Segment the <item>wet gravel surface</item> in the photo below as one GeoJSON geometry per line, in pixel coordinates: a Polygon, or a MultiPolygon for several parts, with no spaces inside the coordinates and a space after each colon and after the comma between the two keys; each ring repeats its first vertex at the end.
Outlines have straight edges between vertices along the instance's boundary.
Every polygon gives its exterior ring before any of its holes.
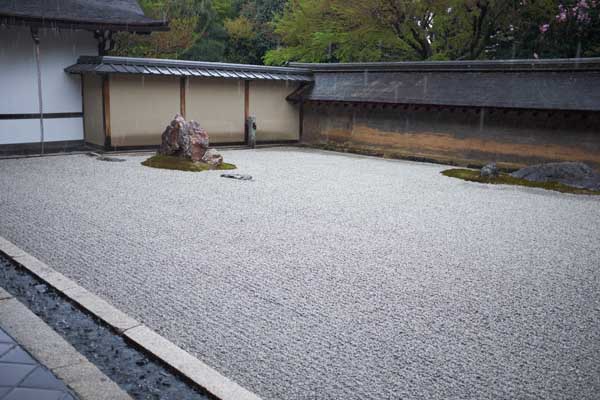
{"type": "Polygon", "coordinates": [[[42,282],[11,262],[0,253],[0,286],[13,295],[50,326],[83,355],[136,400],[208,400],[208,397],[188,385],[168,370],[127,343],[108,328],[70,303],[42,282]]]}
{"type": "Polygon", "coordinates": [[[0,161],[0,234],[12,241],[192,353],[238,383],[266,399],[480,399],[484,398],[595,399],[600,389],[600,199],[518,187],[481,185],[440,176],[443,166],[295,149],[274,149],[223,151],[226,161],[236,163],[240,173],[253,175],[253,182],[222,179],[219,172],[185,173],[141,167],[142,157],[127,157],[123,163],[104,163],[85,156],[72,156],[0,161]]]}

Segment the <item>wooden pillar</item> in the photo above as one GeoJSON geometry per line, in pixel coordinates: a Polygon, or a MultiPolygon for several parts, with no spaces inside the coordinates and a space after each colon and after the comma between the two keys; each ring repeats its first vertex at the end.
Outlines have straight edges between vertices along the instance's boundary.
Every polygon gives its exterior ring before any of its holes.
{"type": "Polygon", "coordinates": [[[86,128],[86,121],[85,100],[85,91],[84,82],[85,78],[84,74],[80,74],[79,76],[80,80],[81,94],[81,105],[83,125],[84,143],[88,142],[87,141],[88,135],[86,128]]]}
{"type": "Polygon", "coordinates": [[[186,117],[186,91],[187,81],[188,83],[187,77],[181,77],[180,80],[180,113],[185,119],[186,117]]]}
{"type": "Polygon", "coordinates": [[[250,81],[246,79],[244,87],[244,122],[245,140],[244,140],[246,144],[249,144],[249,135],[248,126],[247,122],[250,115],[250,81]]]}
{"type": "Polygon", "coordinates": [[[103,75],[102,80],[102,88],[103,110],[103,123],[105,138],[105,149],[110,150],[112,146],[111,143],[111,129],[110,106],[110,75],[103,75]]]}
{"type": "Polygon", "coordinates": [[[304,101],[300,100],[299,105],[299,137],[298,141],[300,142],[302,141],[303,133],[303,129],[304,109],[304,101]]]}

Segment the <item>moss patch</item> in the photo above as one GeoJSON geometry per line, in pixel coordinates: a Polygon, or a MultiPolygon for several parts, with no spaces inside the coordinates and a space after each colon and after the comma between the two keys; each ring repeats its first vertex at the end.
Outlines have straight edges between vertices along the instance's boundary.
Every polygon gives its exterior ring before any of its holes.
{"type": "Polygon", "coordinates": [[[480,176],[480,171],[476,170],[462,169],[451,169],[440,172],[446,176],[461,179],[468,181],[491,184],[501,184],[522,186],[540,188],[566,193],[594,195],[600,195],[600,191],[596,191],[577,188],[556,182],[534,182],[523,179],[513,177],[505,173],[501,173],[497,178],[488,178],[480,176]]]}
{"type": "Polygon", "coordinates": [[[205,162],[194,162],[173,156],[155,155],[141,163],[142,165],[154,168],[185,171],[198,172],[209,170],[231,170],[236,169],[236,165],[225,163],[217,167],[213,167],[205,162]]]}

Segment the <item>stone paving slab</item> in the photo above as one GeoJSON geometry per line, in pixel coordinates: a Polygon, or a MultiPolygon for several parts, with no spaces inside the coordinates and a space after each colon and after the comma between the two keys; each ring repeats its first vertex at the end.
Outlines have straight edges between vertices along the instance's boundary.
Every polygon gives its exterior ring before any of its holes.
{"type": "Polygon", "coordinates": [[[218,172],[182,173],[141,167],[142,157],[127,157],[124,163],[105,163],[83,156],[74,156],[0,161],[0,234],[239,384],[267,400],[324,398],[363,399],[477,399],[486,398],[595,399],[600,391],[600,211],[600,199],[531,189],[470,183],[440,176],[443,166],[304,150],[282,149],[223,151],[226,160],[239,166],[238,172],[254,176],[253,182],[222,179],[218,172]]]}
{"type": "Polygon", "coordinates": [[[7,400],[78,400],[74,393],[60,380],[50,371],[33,358],[30,354],[0,327],[0,399],[7,400]]]}

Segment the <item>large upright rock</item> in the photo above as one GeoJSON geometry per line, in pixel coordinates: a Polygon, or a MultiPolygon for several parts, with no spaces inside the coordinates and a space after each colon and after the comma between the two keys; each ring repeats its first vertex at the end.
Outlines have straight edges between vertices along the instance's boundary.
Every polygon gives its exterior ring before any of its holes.
{"type": "Polygon", "coordinates": [[[162,142],[159,150],[159,154],[166,155],[177,156],[195,161],[201,161],[209,147],[209,138],[207,132],[195,121],[186,121],[181,115],[177,114],[162,134],[162,142]]]}

